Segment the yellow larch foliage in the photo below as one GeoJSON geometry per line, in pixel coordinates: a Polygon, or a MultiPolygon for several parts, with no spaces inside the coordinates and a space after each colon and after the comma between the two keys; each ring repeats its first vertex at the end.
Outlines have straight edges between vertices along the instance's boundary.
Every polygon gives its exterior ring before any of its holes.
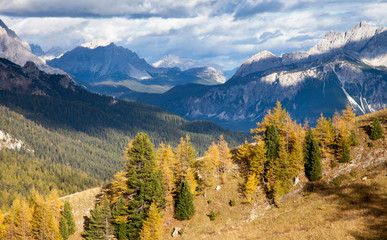
{"type": "Polygon", "coordinates": [[[156,153],[156,161],[158,170],[160,170],[162,174],[163,179],[163,183],[167,191],[167,199],[168,201],[172,201],[172,193],[174,189],[174,185],[175,179],[173,169],[176,169],[175,168],[177,164],[175,156],[172,149],[170,145],[166,146],[162,142],[159,146],[159,148],[156,153]]]}
{"type": "Polygon", "coordinates": [[[158,209],[156,205],[152,201],[152,203],[149,210],[147,219],[143,222],[143,225],[140,234],[140,240],[158,240],[162,239],[162,225],[161,216],[158,209]]]}
{"type": "Polygon", "coordinates": [[[313,133],[319,143],[321,147],[322,152],[325,153],[327,152],[329,146],[334,143],[335,137],[334,130],[332,125],[330,121],[324,117],[322,113],[321,114],[320,118],[316,121],[317,125],[313,131],[313,133]]]}
{"type": "Polygon", "coordinates": [[[188,169],[184,178],[184,179],[188,181],[190,188],[191,195],[192,194],[196,194],[196,189],[198,185],[198,184],[195,178],[195,175],[191,168],[188,168],[188,169]]]}
{"type": "Polygon", "coordinates": [[[254,137],[255,139],[259,138],[260,139],[262,135],[270,125],[274,125],[276,128],[280,130],[278,134],[283,135],[283,132],[286,128],[286,121],[288,121],[287,116],[288,115],[285,109],[282,109],[281,103],[277,100],[276,105],[272,112],[270,109],[263,119],[261,123],[257,123],[257,128],[251,130],[251,133],[255,133],[256,134],[254,137]]]}
{"type": "Polygon", "coordinates": [[[121,197],[125,195],[127,188],[127,180],[126,173],[123,171],[118,171],[114,176],[114,178],[111,184],[110,190],[110,194],[109,198],[110,202],[112,205],[118,201],[121,197]]]}
{"type": "Polygon", "coordinates": [[[255,192],[258,186],[259,182],[255,173],[248,174],[246,182],[244,186],[244,194],[247,202],[251,202],[253,199],[253,195],[255,192]]]}
{"type": "Polygon", "coordinates": [[[182,180],[187,173],[188,169],[194,167],[195,158],[197,154],[190,140],[189,134],[188,136],[187,134],[185,138],[182,137],[179,144],[175,150],[175,156],[177,160],[177,164],[176,171],[179,173],[176,175],[176,179],[178,182],[182,180]]]}
{"type": "Polygon", "coordinates": [[[1,210],[0,211],[0,239],[5,239],[5,220],[1,210]]]}
{"type": "Polygon", "coordinates": [[[221,134],[219,137],[218,145],[217,143],[217,145],[219,153],[220,162],[219,163],[217,171],[223,173],[227,172],[231,169],[232,165],[232,155],[228,146],[228,144],[225,140],[221,134]]]}

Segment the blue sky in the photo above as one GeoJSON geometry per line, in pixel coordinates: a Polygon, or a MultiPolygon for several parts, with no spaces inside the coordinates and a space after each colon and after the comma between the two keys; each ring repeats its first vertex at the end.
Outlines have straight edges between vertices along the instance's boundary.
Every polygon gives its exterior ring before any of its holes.
{"type": "Polygon", "coordinates": [[[236,67],[253,55],[263,50],[268,50],[278,55],[288,52],[299,51],[306,51],[314,45],[330,30],[343,32],[363,20],[374,26],[387,26],[387,0],[272,0],[225,0],[221,1],[211,0],[65,0],[0,0],[0,18],[23,39],[30,43],[40,44],[45,50],[55,46],[71,49],[80,44],[97,38],[107,40],[130,49],[151,63],[156,61],[165,55],[170,54],[221,65],[228,69],[236,67]]]}

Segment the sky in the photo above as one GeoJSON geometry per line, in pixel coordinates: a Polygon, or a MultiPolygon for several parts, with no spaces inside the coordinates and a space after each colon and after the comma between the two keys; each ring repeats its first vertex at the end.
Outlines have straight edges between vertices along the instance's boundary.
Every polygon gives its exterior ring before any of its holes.
{"type": "Polygon", "coordinates": [[[69,51],[80,44],[96,39],[104,39],[134,51],[148,62],[152,64],[168,53],[183,58],[188,58],[222,66],[226,69],[233,69],[256,53],[266,50],[280,56],[284,53],[298,51],[306,51],[319,42],[328,31],[344,32],[363,20],[374,26],[387,26],[387,0],[220,0],[64,0],[0,0],[0,19],[21,38],[30,43],[38,44],[45,50],[58,46],[69,51]]]}

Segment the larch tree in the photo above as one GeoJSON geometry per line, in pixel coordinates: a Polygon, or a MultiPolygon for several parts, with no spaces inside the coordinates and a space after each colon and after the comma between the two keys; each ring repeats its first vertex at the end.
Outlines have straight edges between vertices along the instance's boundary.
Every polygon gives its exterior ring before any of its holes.
{"type": "Polygon", "coordinates": [[[181,138],[180,142],[175,150],[175,156],[177,160],[177,171],[178,173],[176,177],[176,181],[181,181],[187,173],[188,169],[194,167],[195,159],[197,155],[196,151],[192,144],[188,135],[187,134],[185,138],[181,138]]]}
{"type": "Polygon", "coordinates": [[[322,112],[321,115],[317,122],[316,126],[313,132],[315,137],[319,143],[322,149],[322,152],[325,153],[328,151],[329,147],[333,144],[335,139],[335,135],[333,127],[331,122],[323,116],[322,112]]]}
{"type": "Polygon", "coordinates": [[[33,239],[32,228],[31,222],[32,220],[32,214],[27,202],[23,199],[17,199],[17,200],[15,204],[16,211],[15,209],[16,214],[15,223],[15,235],[16,239],[21,239],[26,240],[33,239]]]}
{"type": "Polygon", "coordinates": [[[175,180],[174,171],[173,171],[176,167],[176,159],[172,149],[170,145],[166,146],[165,144],[161,143],[156,153],[156,161],[158,169],[161,171],[163,180],[163,184],[167,194],[166,199],[170,202],[172,202],[173,198],[172,199],[172,194],[174,190],[174,186],[175,180]]]}
{"type": "Polygon", "coordinates": [[[0,239],[5,239],[5,220],[1,210],[0,211],[0,239]]]}
{"type": "Polygon", "coordinates": [[[129,199],[125,207],[126,211],[123,215],[128,215],[127,230],[128,238],[133,239],[138,239],[142,224],[146,217],[151,203],[154,202],[160,206],[164,206],[165,202],[165,196],[161,172],[157,170],[156,163],[153,150],[153,146],[148,137],[147,134],[139,133],[135,138],[131,147],[127,150],[126,155],[127,162],[126,165],[126,173],[129,194],[128,199],[129,199]]]}
{"type": "Polygon", "coordinates": [[[219,137],[218,144],[218,148],[220,160],[220,162],[218,166],[218,172],[225,173],[231,169],[232,165],[232,155],[228,146],[228,144],[224,138],[223,139],[223,135],[220,135],[219,137]]]}
{"type": "Polygon", "coordinates": [[[128,189],[127,185],[127,181],[126,172],[122,171],[118,171],[114,176],[114,178],[109,189],[108,193],[107,193],[109,197],[111,203],[114,204],[121,198],[125,195],[128,189]]]}
{"type": "Polygon", "coordinates": [[[317,140],[315,139],[311,130],[309,130],[307,136],[306,135],[305,148],[305,174],[307,178],[311,181],[321,180],[322,176],[322,172],[321,155],[319,146],[317,140]]]}
{"type": "Polygon", "coordinates": [[[144,222],[143,223],[142,228],[140,234],[140,240],[158,240],[162,239],[162,225],[161,216],[158,208],[156,204],[152,203],[150,206],[149,213],[148,211],[148,216],[144,222]]]}

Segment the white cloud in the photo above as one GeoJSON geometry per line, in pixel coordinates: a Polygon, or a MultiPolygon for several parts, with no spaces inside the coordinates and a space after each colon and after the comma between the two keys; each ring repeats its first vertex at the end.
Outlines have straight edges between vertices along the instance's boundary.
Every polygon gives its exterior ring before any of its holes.
{"type": "Polygon", "coordinates": [[[256,1],[248,0],[244,1],[226,0],[221,1],[211,0],[182,1],[170,0],[133,0],[123,1],[97,0],[57,0],[53,1],[39,0],[0,0],[0,18],[23,39],[31,43],[36,43],[47,49],[53,46],[59,46],[70,49],[81,43],[97,38],[115,42],[136,52],[150,62],[154,62],[166,54],[173,54],[184,58],[203,59],[232,68],[259,51],[268,50],[278,55],[293,51],[306,51],[320,40],[328,30],[344,31],[363,20],[368,21],[379,26],[387,24],[384,11],[387,5],[376,0],[372,1],[354,0],[350,1],[328,0],[324,1],[310,0],[286,0],[256,1]]]}

